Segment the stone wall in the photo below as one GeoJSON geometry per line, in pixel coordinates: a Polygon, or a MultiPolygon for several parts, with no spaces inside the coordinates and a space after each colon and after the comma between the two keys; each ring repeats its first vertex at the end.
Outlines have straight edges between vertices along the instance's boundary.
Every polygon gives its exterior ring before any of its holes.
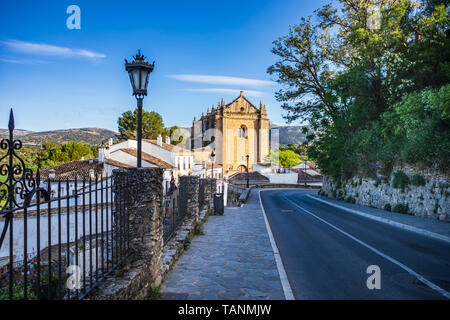
{"type": "Polygon", "coordinates": [[[387,209],[390,207],[392,211],[397,204],[407,206],[407,213],[412,215],[449,222],[450,216],[449,177],[435,170],[418,170],[411,167],[404,166],[394,168],[393,173],[400,170],[408,176],[410,180],[415,175],[419,175],[423,177],[425,181],[425,185],[413,185],[410,181],[403,189],[399,188],[394,188],[392,184],[393,176],[392,173],[388,183],[378,179],[372,179],[359,177],[355,177],[346,183],[341,183],[340,188],[330,177],[324,176],[323,185],[320,194],[330,197],[362,205],[383,209],[387,209]]]}
{"type": "Polygon", "coordinates": [[[212,206],[211,205],[212,193],[215,193],[217,189],[217,180],[213,178],[201,178],[202,182],[201,184],[200,182],[200,188],[203,188],[203,191],[199,191],[199,192],[203,192],[204,198],[203,202],[204,206],[206,204],[208,208],[212,206]]]}
{"type": "Polygon", "coordinates": [[[172,266],[183,251],[185,240],[193,234],[195,226],[199,220],[206,216],[208,210],[211,206],[211,186],[216,189],[216,179],[205,179],[204,188],[205,195],[204,210],[199,210],[199,178],[195,176],[180,176],[180,192],[185,193],[181,201],[186,201],[182,205],[186,212],[184,220],[168,243],[163,244],[163,170],[159,168],[130,168],[125,170],[114,170],[113,175],[114,187],[116,196],[115,203],[125,203],[126,209],[125,213],[128,219],[131,253],[128,258],[89,295],[86,299],[99,300],[118,300],[145,299],[150,289],[160,285],[172,266]]]}
{"type": "Polygon", "coordinates": [[[128,218],[131,253],[118,269],[109,276],[89,295],[88,299],[99,300],[115,300],[142,299],[146,297],[150,288],[161,284],[162,278],[162,267],[161,258],[163,250],[162,207],[163,196],[162,191],[163,169],[159,168],[130,168],[126,170],[113,170],[114,185],[124,192],[116,192],[116,202],[124,201],[126,205],[126,214],[128,218]]]}

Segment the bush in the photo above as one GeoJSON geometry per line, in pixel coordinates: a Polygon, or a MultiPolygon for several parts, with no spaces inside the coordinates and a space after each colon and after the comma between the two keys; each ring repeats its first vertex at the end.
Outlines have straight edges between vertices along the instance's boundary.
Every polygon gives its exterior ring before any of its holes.
{"type": "Polygon", "coordinates": [[[403,171],[399,170],[395,172],[394,171],[392,182],[392,187],[397,189],[399,188],[403,190],[409,183],[409,178],[403,171]]]}
{"type": "Polygon", "coordinates": [[[183,245],[184,249],[185,250],[189,249],[189,248],[191,244],[191,240],[188,236],[184,241],[183,245]]]}
{"type": "Polygon", "coordinates": [[[158,300],[162,298],[161,287],[162,286],[158,286],[156,287],[151,287],[147,295],[147,299],[150,300],[158,300]]]}
{"type": "Polygon", "coordinates": [[[415,186],[424,186],[426,183],[425,178],[421,175],[417,174],[414,174],[411,178],[411,184],[415,186]]]}
{"type": "Polygon", "coordinates": [[[355,204],[356,200],[356,199],[351,196],[349,196],[344,200],[349,203],[355,204]]]}
{"type": "Polygon", "coordinates": [[[387,211],[391,211],[391,205],[388,203],[384,205],[384,210],[387,211]]]}
{"type": "Polygon", "coordinates": [[[398,203],[400,204],[396,204],[392,210],[394,212],[405,214],[407,214],[409,209],[409,208],[408,204],[404,204],[398,203]]]}

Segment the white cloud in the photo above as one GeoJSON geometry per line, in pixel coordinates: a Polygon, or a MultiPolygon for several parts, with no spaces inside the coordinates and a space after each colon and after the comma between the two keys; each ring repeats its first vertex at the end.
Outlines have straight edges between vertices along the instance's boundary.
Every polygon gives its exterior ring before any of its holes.
{"type": "Polygon", "coordinates": [[[46,64],[51,62],[49,61],[33,59],[24,59],[18,58],[20,59],[14,58],[1,58],[0,56],[0,61],[3,62],[7,63],[20,64],[46,64]]]}
{"type": "MultiPolygon", "coordinates": [[[[205,88],[203,89],[185,89],[185,91],[194,92],[204,92],[213,93],[228,94],[239,95],[241,90],[239,89],[216,88],[205,88]]],[[[260,96],[264,93],[260,91],[248,90],[244,90],[244,94],[245,96],[254,97],[258,97],[260,96]]]]}
{"type": "Polygon", "coordinates": [[[236,85],[257,87],[262,86],[272,85],[275,83],[271,81],[252,79],[238,77],[220,76],[203,75],[187,74],[175,74],[166,76],[180,81],[190,82],[205,83],[213,84],[232,85],[236,85]]]}
{"type": "Polygon", "coordinates": [[[16,40],[11,40],[9,41],[2,41],[2,43],[10,48],[21,52],[48,55],[67,57],[80,57],[93,59],[98,58],[106,58],[106,54],[99,53],[84,49],[79,49],[63,47],[46,44],[28,42],[16,40]]]}

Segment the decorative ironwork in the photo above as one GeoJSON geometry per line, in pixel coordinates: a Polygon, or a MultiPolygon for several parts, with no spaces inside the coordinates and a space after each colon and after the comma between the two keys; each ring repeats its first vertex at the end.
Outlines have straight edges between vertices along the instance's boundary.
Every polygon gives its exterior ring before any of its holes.
{"type": "Polygon", "coordinates": [[[13,135],[14,127],[14,120],[13,111],[11,108],[8,127],[9,133],[9,138],[2,139],[0,143],[0,149],[7,151],[5,155],[0,158],[0,177],[7,177],[0,180],[0,213],[6,220],[2,232],[0,240],[0,249],[2,245],[8,228],[10,226],[14,211],[27,207],[31,201],[34,194],[38,192],[42,194],[47,202],[49,199],[49,193],[44,189],[39,187],[39,169],[35,179],[31,169],[27,168],[24,162],[16,152],[22,148],[22,140],[15,140],[13,135]]]}

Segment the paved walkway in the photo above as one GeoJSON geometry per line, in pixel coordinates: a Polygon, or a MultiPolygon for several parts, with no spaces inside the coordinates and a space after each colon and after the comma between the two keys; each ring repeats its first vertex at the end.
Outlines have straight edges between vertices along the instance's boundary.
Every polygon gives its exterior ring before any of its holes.
{"type": "Polygon", "coordinates": [[[224,216],[210,216],[204,227],[205,235],[197,236],[193,239],[190,247],[182,256],[168,276],[162,287],[163,299],[234,299],[285,299],[283,292],[272,249],[260,206],[257,192],[252,192],[248,201],[242,208],[230,208],[226,207],[224,216]]]}
{"type": "Polygon", "coordinates": [[[332,199],[326,197],[315,195],[311,195],[311,196],[340,206],[359,211],[365,214],[384,219],[408,226],[410,226],[428,232],[430,232],[450,238],[450,223],[416,216],[387,211],[375,208],[354,204],[349,203],[332,199]]]}

